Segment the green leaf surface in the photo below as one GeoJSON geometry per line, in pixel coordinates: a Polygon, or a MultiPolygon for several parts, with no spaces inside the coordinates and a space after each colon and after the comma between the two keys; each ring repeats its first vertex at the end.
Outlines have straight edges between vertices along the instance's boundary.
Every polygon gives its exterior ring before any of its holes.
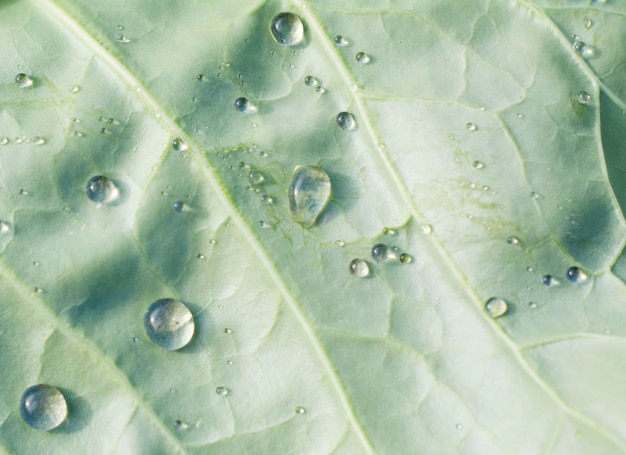
{"type": "Polygon", "coordinates": [[[0,453],[231,454],[626,454],[626,343],[626,267],[625,244],[626,170],[626,5],[620,1],[511,0],[337,1],[154,1],[23,0],[0,2],[0,296],[0,338],[3,385],[0,395],[0,453]],[[196,320],[192,343],[177,351],[162,350],[148,339],[142,323],[147,306],[161,297],[184,301],[196,320]],[[290,213],[288,190],[295,166],[323,168],[332,183],[332,198],[311,228],[290,213]],[[69,418],[53,431],[32,430],[20,417],[19,398],[26,388],[42,382],[58,387],[68,400],[69,418]],[[269,21],[282,10],[299,15],[305,27],[303,43],[283,47],[271,38],[269,21]],[[108,176],[120,189],[120,200],[107,206],[88,199],[84,185],[94,175],[108,176]],[[490,297],[505,298],[509,311],[495,320],[484,308],[490,297]],[[364,279],[351,275],[349,265],[354,258],[367,260],[371,274],[364,279]],[[394,257],[380,263],[370,256],[372,245],[385,243],[394,257]],[[346,111],[354,114],[356,130],[337,127],[336,114],[346,111]],[[583,283],[571,283],[565,275],[571,265],[587,273],[583,283]],[[247,113],[238,112],[232,103],[243,96],[256,108],[247,113]],[[14,79],[19,72],[32,77],[32,86],[20,89],[14,79]],[[356,60],[358,51],[371,57],[365,65],[356,60]],[[556,279],[551,287],[541,282],[546,274],[556,279]],[[335,35],[344,36],[345,46],[334,45],[335,35]]]}

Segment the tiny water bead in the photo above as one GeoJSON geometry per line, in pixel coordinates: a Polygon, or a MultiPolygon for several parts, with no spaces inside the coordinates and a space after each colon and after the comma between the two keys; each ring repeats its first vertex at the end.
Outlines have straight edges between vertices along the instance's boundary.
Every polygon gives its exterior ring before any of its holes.
{"type": "Polygon", "coordinates": [[[477,161],[473,161],[472,166],[477,169],[483,169],[485,165],[484,164],[483,162],[476,160],[477,161]]]}
{"type": "Polygon", "coordinates": [[[558,280],[550,274],[547,274],[543,276],[541,280],[544,285],[551,287],[560,284],[558,280]]]}
{"type": "Polygon", "coordinates": [[[587,281],[588,275],[582,270],[579,267],[573,266],[568,268],[566,272],[566,276],[569,281],[576,284],[581,284],[587,281]]]}
{"type": "Polygon", "coordinates": [[[485,307],[488,314],[493,318],[497,318],[505,315],[508,310],[508,306],[507,302],[503,299],[498,297],[492,297],[486,302],[485,307]]]}
{"type": "Polygon", "coordinates": [[[183,303],[177,300],[169,298],[165,298],[154,301],[148,308],[144,316],[144,328],[148,337],[153,343],[162,348],[168,350],[177,350],[187,345],[190,341],[194,333],[195,325],[193,317],[188,307],[183,303]]]}
{"type": "Polygon", "coordinates": [[[95,203],[111,204],[117,201],[120,195],[119,189],[111,179],[102,175],[97,175],[92,177],[87,181],[85,189],[88,198],[95,203]]]}
{"type": "Polygon", "coordinates": [[[583,20],[583,24],[586,29],[590,29],[593,24],[592,20],[590,18],[586,17],[583,20]]]}
{"type": "Polygon", "coordinates": [[[216,389],[216,393],[221,396],[226,396],[230,394],[230,390],[227,388],[222,386],[218,386],[216,389]]]}
{"type": "Polygon", "coordinates": [[[338,47],[344,47],[348,45],[349,43],[347,39],[346,39],[341,35],[335,35],[333,38],[333,43],[338,47]]]}
{"type": "Polygon", "coordinates": [[[126,35],[122,34],[118,34],[116,38],[119,43],[126,44],[131,42],[131,41],[126,35]]]}
{"type": "Polygon", "coordinates": [[[362,65],[364,65],[370,63],[371,59],[370,55],[364,52],[358,52],[355,56],[355,58],[356,62],[362,65]]]}
{"type": "Polygon", "coordinates": [[[404,264],[408,264],[412,262],[413,260],[412,256],[407,253],[402,253],[399,257],[400,262],[404,264]]]}
{"type": "Polygon", "coordinates": [[[318,217],[326,206],[331,196],[331,184],[329,176],[321,168],[313,166],[297,166],[294,170],[291,182],[288,189],[289,202],[291,215],[294,220],[305,227],[311,227],[315,224],[318,217]]]}
{"type": "Polygon", "coordinates": [[[317,86],[319,83],[319,81],[314,77],[310,75],[309,75],[305,77],[304,80],[305,85],[310,86],[317,86]]]}
{"type": "Polygon", "coordinates": [[[171,145],[174,150],[178,152],[182,152],[188,149],[186,142],[182,139],[178,137],[175,137],[172,141],[171,145]]]}
{"type": "Polygon", "coordinates": [[[577,95],[577,100],[579,104],[584,105],[585,105],[590,101],[591,97],[588,92],[584,91],[580,91],[577,95]]]}
{"type": "Polygon", "coordinates": [[[302,415],[307,413],[306,408],[299,406],[295,408],[295,411],[296,413],[302,415]]]}
{"type": "Polygon", "coordinates": [[[234,102],[234,107],[236,111],[242,113],[251,114],[257,112],[257,108],[245,97],[238,97],[234,102]]]}
{"type": "Polygon", "coordinates": [[[582,41],[580,37],[576,35],[573,35],[572,38],[573,40],[572,45],[573,47],[581,56],[586,57],[593,55],[593,49],[589,46],[583,41],[582,41]]]}
{"type": "Polygon", "coordinates": [[[465,126],[468,131],[473,132],[477,130],[478,128],[476,124],[470,122],[465,125],[467,126],[465,126]]]}
{"type": "Polygon", "coordinates": [[[20,73],[16,75],[15,80],[17,87],[22,89],[31,87],[32,86],[34,82],[32,78],[26,74],[24,73],[20,73]]]}
{"type": "Polygon", "coordinates": [[[270,25],[270,29],[271,35],[275,42],[283,46],[294,46],[300,44],[304,38],[304,26],[302,20],[295,14],[288,12],[281,12],[272,18],[270,25]]]}
{"type": "Polygon", "coordinates": [[[432,234],[433,230],[432,226],[428,224],[421,224],[420,227],[421,232],[426,235],[428,235],[432,234]]]}
{"type": "Polygon", "coordinates": [[[513,235],[507,237],[506,242],[511,245],[518,246],[521,244],[521,240],[517,237],[513,235]]]}
{"type": "Polygon", "coordinates": [[[356,122],[355,117],[351,113],[343,111],[337,114],[335,119],[338,127],[344,130],[349,131],[354,131],[356,128],[356,122]]]}
{"type": "Polygon", "coordinates": [[[66,400],[62,393],[55,387],[45,384],[39,384],[30,387],[25,390],[21,396],[19,408],[22,419],[30,426],[35,429],[48,431],[58,427],[66,419],[68,412],[66,400]]]}
{"type": "Polygon", "coordinates": [[[248,181],[249,181],[251,185],[258,185],[262,184],[265,180],[265,177],[259,172],[255,170],[251,170],[248,174],[248,181]]]}
{"type": "Polygon", "coordinates": [[[356,277],[360,278],[364,278],[370,275],[370,269],[368,263],[364,260],[359,258],[355,258],[350,262],[349,269],[351,274],[356,277]]]}
{"type": "Polygon", "coordinates": [[[184,208],[185,205],[183,201],[177,200],[172,205],[172,209],[176,212],[181,212],[185,209],[184,208]]]}
{"type": "Polygon", "coordinates": [[[379,262],[382,262],[390,259],[393,254],[390,252],[388,246],[384,244],[380,243],[376,244],[372,247],[370,252],[373,259],[379,262]]]}

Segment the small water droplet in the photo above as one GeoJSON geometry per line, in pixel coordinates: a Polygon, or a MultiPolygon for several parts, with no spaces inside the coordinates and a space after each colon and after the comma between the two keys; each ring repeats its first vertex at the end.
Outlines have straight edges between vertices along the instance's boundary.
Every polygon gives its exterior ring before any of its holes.
{"type": "Polygon", "coordinates": [[[262,184],[265,180],[265,177],[259,172],[255,170],[251,170],[248,174],[248,181],[249,181],[251,185],[258,185],[262,184]]]}
{"type": "Polygon", "coordinates": [[[393,253],[389,251],[389,248],[384,244],[380,243],[376,244],[372,247],[370,252],[373,259],[379,262],[387,261],[393,257],[393,253]]]}
{"type": "Polygon", "coordinates": [[[1,137],[0,140],[0,145],[5,145],[9,143],[9,139],[6,137],[1,137]]]}
{"type": "Polygon", "coordinates": [[[392,235],[390,236],[396,235],[397,232],[393,228],[385,227],[382,230],[383,234],[386,235],[392,235]]]}
{"type": "Polygon", "coordinates": [[[22,418],[27,424],[33,428],[47,431],[56,428],[66,419],[68,410],[65,398],[61,392],[55,387],[45,384],[39,384],[27,388],[23,393],[20,400],[20,413],[22,418]]]}
{"type": "Polygon", "coordinates": [[[173,149],[178,152],[182,152],[188,149],[186,142],[182,139],[178,137],[176,137],[172,140],[171,144],[173,149]]]}
{"type": "Polygon", "coordinates": [[[15,82],[18,87],[22,89],[31,87],[32,86],[34,82],[32,78],[26,74],[24,73],[18,73],[15,78],[15,82]]]}
{"type": "Polygon", "coordinates": [[[581,284],[587,281],[588,276],[583,270],[575,266],[571,266],[573,267],[568,268],[566,272],[566,276],[569,281],[577,284],[581,284]]]}
{"type": "Polygon", "coordinates": [[[200,253],[199,252],[196,256],[197,259],[201,259],[202,260],[206,259],[206,256],[204,254],[200,253]]]}
{"type": "Polygon", "coordinates": [[[262,203],[268,205],[273,204],[274,200],[272,196],[266,194],[262,194],[260,198],[262,203]]]}
{"type": "Polygon", "coordinates": [[[117,201],[120,195],[120,191],[113,181],[109,178],[101,175],[91,177],[87,182],[85,189],[88,198],[93,202],[105,204],[111,204],[117,201]]]}
{"type": "Polygon", "coordinates": [[[368,277],[370,274],[370,268],[368,264],[365,260],[359,258],[355,258],[350,262],[349,267],[350,273],[354,276],[360,278],[368,277]]]}
{"type": "Polygon", "coordinates": [[[463,429],[463,425],[459,423],[455,425],[455,427],[457,430],[461,430],[463,429]]]}
{"type": "Polygon", "coordinates": [[[337,114],[335,119],[338,127],[344,130],[350,131],[354,131],[356,128],[356,121],[353,114],[344,111],[337,114]]]}
{"type": "Polygon", "coordinates": [[[493,297],[488,300],[485,305],[485,308],[488,314],[493,318],[497,318],[502,316],[507,313],[508,308],[508,304],[504,299],[497,297],[493,297]]]}
{"type": "Polygon", "coordinates": [[[40,266],[40,262],[38,261],[33,261],[32,265],[36,267],[40,266]]]}
{"type": "Polygon", "coordinates": [[[586,29],[590,29],[593,24],[592,20],[590,18],[586,17],[583,20],[583,24],[586,29]]]}
{"type": "Polygon", "coordinates": [[[432,234],[433,230],[432,226],[428,224],[421,224],[420,227],[421,232],[424,234],[428,235],[432,234]]]}
{"type": "Polygon", "coordinates": [[[147,336],[153,343],[162,348],[168,350],[177,350],[187,345],[190,341],[194,333],[195,325],[192,314],[188,307],[183,303],[177,300],[169,298],[165,298],[154,301],[148,308],[144,316],[144,326],[147,336]]]}
{"type": "Polygon", "coordinates": [[[317,86],[319,82],[316,78],[310,75],[309,75],[305,77],[304,80],[305,85],[310,86],[317,86]]]}
{"type": "Polygon", "coordinates": [[[363,52],[358,52],[355,56],[355,58],[356,62],[362,65],[364,65],[370,63],[371,59],[371,58],[367,53],[363,52]]]}
{"type": "Polygon", "coordinates": [[[36,287],[32,290],[36,293],[40,293],[39,294],[43,293],[43,289],[39,287],[36,287]]]}
{"type": "Polygon", "coordinates": [[[216,393],[221,396],[226,396],[230,394],[230,390],[227,388],[222,386],[218,386],[216,389],[216,393]]]}
{"type": "Polygon", "coordinates": [[[345,245],[345,241],[341,240],[336,240],[335,243],[336,246],[340,247],[344,247],[345,245]]]}
{"type": "Polygon", "coordinates": [[[233,365],[234,362],[231,360],[227,360],[227,365],[233,365]]]}
{"type": "Polygon", "coordinates": [[[484,163],[480,161],[477,160],[472,163],[472,166],[477,169],[483,169],[484,167],[484,163]]]}
{"type": "Polygon", "coordinates": [[[550,287],[559,285],[560,284],[558,280],[550,274],[547,274],[543,276],[541,280],[543,284],[550,287]]]}
{"type": "Polygon", "coordinates": [[[465,125],[467,126],[465,126],[468,131],[473,132],[477,130],[478,128],[476,124],[470,122],[465,125]]]}
{"type": "Polygon", "coordinates": [[[593,55],[593,49],[589,46],[583,41],[582,41],[580,37],[576,35],[573,35],[573,41],[572,45],[573,47],[581,56],[586,57],[593,55]]]}
{"type": "Polygon", "coordinates": [[[44,138],[39,136],[36,136],[32,138],[32,143],[36,145],[42,145],[46,142],[44,138]]]}
{"type": "Polygon", "coordinates": [[[295,408],[295,411],[296,413],[301,415],[306,414],[307,411],[306,410],[304,407],[299,406],[295,408]]]}
{"type": "Polygon", "coordinates": [[[224,333],[228,334],[232,334],[233,332],[233,330],[229,328],[224,328],[224,333]]]}
{"type": "Polygon", "coordinates": [[[317,86],[315,89],[317,93],[318,93],[322,94],[326,92],[326,89],[325,88],[321,86],[317,86]]]}
{"type": "Polygon", "coordinates": [[[524,117],[523,114],[519,113],[516,113],[517,118],[521,118],[520,119],[524,117]]]}
{"type": "Polygon", "coordinates": [[[512,235],[508,237],[507,236],[506,242],[512,245],[519,246],[521,243],[520,239],[517,237],[512,235]]]}
{"type": "Polygon", "coordinates": [[[215,239],[210,239],[209,242],[210,244],[215,245],[219,242],[215,239]]]}
{"type": "Polygon", "coordinates": [[[580,91],[577,95],[577,99],[578,103],[582,105],[586,105],[590,100],[591,99],[591,95],[585,91],[580,91]]]}
{"type": "Polygon", "coordinates": [[[322,169],[312,166],[297,166],[294,170],[291,182],[288,191],[291,215],[294,220],[305,227],[311,227],[315,224],[318,217],[327,205],[331,195],[331,184],[330,179],[326,173],[322,169]]]}
{"type": "Polygon", "coordinates": [[[116,38],[118,42],[123,44],[130,43],[131,41],[126,35],[122,34],[118,34],[116,38]]]}
{"type": "Polygon", "coordinates": [[[196,79],[200,82],[204,81],[205,77],[203,74],[198,74],[196,77],[196,79]]]}
{"type": "Polygon", "coordinates": [[[529,301],[528,303],[528,307],[531,309],[536,309],[538,307],[537,303],[533,302],[534,301],[529,301]]]}
{"type": "Polygon", "coordinates": [[[412,256],[406,253],[402,253],[399,258],[400,262],[404,264],[408,264],[412,262],[413,260],[412,256]]]}
{"type": "Polygon", "coordinates": [[[173,210],[176,212],[181,212],[185,209],[184,208],[185,205],[183,201],[177,200],[172,205],[173,210]]]}
{"type": "Polygon", "coordinates": [[[0,234],[8,234],[11,230],[11,226],[9,223],[4,221],[0,221],[0,234]]]}
{"type": "Polygon", "coordinates": [[[238,97],[234,102],[234,106],[235,110],[242,113],[251,114],[257,112],[257,108],[245,97],[238,97]]]}
{"type": "Polygon", "coordinates": [[[344,47],[348,45],[349,43],[349,41],[341,35],[335,35],[333,38],[333,43],[338,47],[344,47]]]}
{"type": "Polygon", "coordinates": [[[288,12],[281,12],[272,18],[270,25],[270,30],[272,38],[279,44],[285,46],[294,46],[300,44],[304,38],[304,26],[302,20],[295,14],[288,12]]]}

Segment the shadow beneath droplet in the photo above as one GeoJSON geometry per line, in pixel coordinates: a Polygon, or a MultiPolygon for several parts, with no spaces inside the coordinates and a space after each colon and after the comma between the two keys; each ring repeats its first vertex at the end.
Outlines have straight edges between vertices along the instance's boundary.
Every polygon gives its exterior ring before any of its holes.
{"type": "Polygon", "coordinates": [[[76,394],[67,388],[57,387],[63,394],[66,400],[68,408],[68,414],[66,419],[59,427],[54,430],[55,432],[68,434],[78,432],[87,426],[91,420],[93,413],[92,409],[88,402],[83,397],[76,394]]]}
{"type": "Polygon", "coordinates": [[[331,194],[331,199],[326,207],[317,220],[317,225],[323,225],[329,222],[339,216],[341,212],[346,212],[355,204],[358,199],[359,191],[353,180],[346,175],[342,174],[328,172],[332,187],[331,194]]]}
{"type": "Polygon", "coordinates": [[[123,181],[119,180],[116,178],[111,178],[111,180],[118,190],[119,194],[118,198],[111,202],[106,204],[107,206],[114,207],[119,206],[125,203],[129,199],[130,195],[130,187],[123,181]]]}

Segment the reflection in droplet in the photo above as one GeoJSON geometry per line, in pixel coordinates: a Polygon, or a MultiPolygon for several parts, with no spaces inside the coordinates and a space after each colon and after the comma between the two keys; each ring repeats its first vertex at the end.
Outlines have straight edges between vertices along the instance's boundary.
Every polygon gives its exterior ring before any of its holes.
{"type": "Polygon", "coordinates": [[[399,257],[400,262],[404,264],[408,264],[412,262],[413,260],[412,256],[407,253],[402,253],[399,257]]]}
{"type": "Polygon", "coordinates": [[[22,89],[31,87],[32,86],[34,82],[32,78],[26,74],[24,73],[18,73],[15,78],[15,82],[18,87],[22,89]]]}
{"type": "Polygon", "coordinates": [[[428,235],[432,234],[433,230],[432,226],[429,224],[421,224],[420,227],[421,232],[424,234],[428,235]]]}
{"type": "Polygon", "coordinates": [[[265,178],[261,173],[255,170],[251,170],[248,174],[248,181],[249,181],[251,185],[259,185],[264,182],[265,178]]]}
{"type": "Polygon", "coordinates": [[[344,130],[351,131],[356,130],[356,121],[353,114],[344,111],[337,114],[335,119],[338,127],[344,130]]]}
{"type": "Polygon", "coordinates": [[[301,19],[295,14],[288,12],[281,12],[272,18],[270,25],[271,37],[279,44],[285,46],[292,46],[300,44],[304,38],[304,26],[301,19]]]}
{"type": "Polygon", "coordinates": [[[326,173],[322,169],[312,166],[296,166],[292,178],[288,191],[291,215],[294,220],[305,227],[311,227],[315,224],[318,217],[326,206],[331,196],[331,184],[330,179],[326,173]]]}
{"type": "Polygon", "coordinates": [[[169,298],[163,298],[152,303],[148,308],[144,316],[144,327],[147,335],[153,343],[162,348],[168,350],[177,350],[187,345],[191,339],[194,333],[195,325],[193,317],[188,307],[183,303],[177,300],[169,298]]]}
{"type": "Polygon", "coordinates": [[[368,263],[364,260],[359,258],[355,258],[350,262],[349,269],[351,274],[356,277],[361,278],[366,277],[370,275],[370,269],[368,263]]]}
{"type": "Polygon", "coordinates": [[[0,221],[0,234],[8,234],[11,230],[11,224],[5,221],[0,221]]]}
{"type": "Polygon", "coordinates": [[[88,198],[93,202],[105,204],[111,204],[117,201],[120,195],[119,189],[111,179],[105,176],[99,175],[91,177],[87,182],[85,189],[88,198]]]}
{"type": "Polygon", "coordinates": [[[371,59],[371,58],[367,53],[363,52],[359,52],[355,55],[355,59],[357,63],[364,65],[370,63],[371,59]]]}
{"type": "Polygon", "coordinates": [[[566,276],[569,281],[577,284],[581,284],[587,281],[588,276],[583,270],[575,266],[571,266],[573,267],[568,268],[566,272],[566,276]]]}
{"type": "Polygon", "coordinates": [[[472,166],[477,169],[483,169],[484,167],[484,163],[480,161],[477,160],[472,163],[472,166]]]}
{"type": "Polygon", "coordinates": [[[33,428],[43,430],[51,430],[57,427],[66,419],[68,411],[66,400],[62,393],[55,387],[45,384],[39,384],[27,388],[23,393],[20,400],[20,413],[22,418],[27,424],[33,428]]]}
{"type": "Polygon", "coordinates": [[[507,302],[503,299],[498,297],[494,297],[489,299],[486,303],[485,308],[488,314],[493,318],[497,318],[503,316],[508,310],[508,306],[507,302]]]}
{"type": "Polygon", "coordinates": [[[583,20],[583,24],[586,29],[590,29],[593,24],[592,20],[590,18],[586,17],[583,20]]]}
{"type": "Polygon", "coordinates": [[[573,35],[573,41],[572,45],[575,50],[582,56],[584,57],[588,57],[593,55],[593,49],[589,46],[583,41],[582,41],[580,37],[576,35],[573,35]]]}
{"type": "Polygon", "coordinates": [[[305,77],[304,81],[305,85],[310,86],[317,86],[319,82],[316,78],[310,75],[309,75],[305,77]]]}

